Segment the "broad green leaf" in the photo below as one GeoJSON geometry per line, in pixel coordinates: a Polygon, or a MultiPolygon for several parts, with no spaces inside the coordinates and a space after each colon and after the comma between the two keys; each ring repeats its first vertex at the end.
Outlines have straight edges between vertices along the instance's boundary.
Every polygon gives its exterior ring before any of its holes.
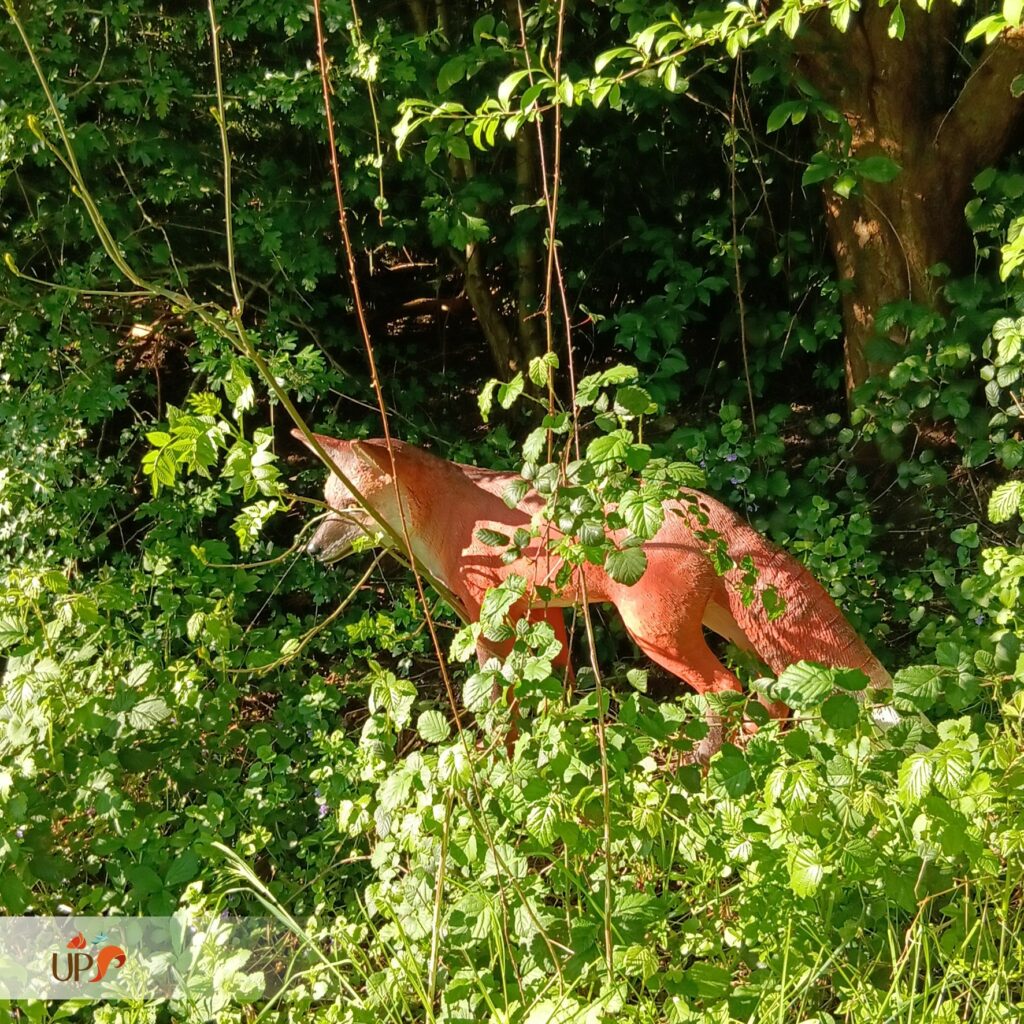
{"type": "Polygon", "coordinates": [[[492,692],[496,681],[502,679],[497,673],[480,671],[469,677],[466,681],[463,688],[463,705],[474,714],[479,714],[488,708],[492,702],[492,692]]]}
{"type": "Polygon", "coordinates": [[[901,173],[901,166],[883,155],[876,155],[859,160],[857,164],[857,172],[859,176],[868,180],[879,183],[887,183],[895,179],[901,173]]]}
{"type": "Polygon", "coordinates": [[[969,751],[955,742],[940,744],[932,754],[933,770],[932,781],[939,792],[950,799],[963,795],[970,779],[972,758],[969,751]]]}
{"type": "Polygon", "coordinates": [[[835,685],[831,671],[823,666],[810,662],[802,661],[788,667],[780,674],[772,691],[772,695],[794,709],[806,709],[816,706],[831,692],[835,685]]]}
{"type": "Polygon", "coordinates": [[[931,706],[940,693],[945,670],[939,665],[920,665],[901,669],[895,675],[893,681],[893,691],[898,703],[905,707],[909,706],[922,710],[931,706]]]}
{"type": "Polygon", "coordinates": [[[170,709],[163,697],[149,696],[143,698],[135,704],[127,714],[127,722],[134,729],[140,732],[146,732],[154,729],[169,717],[171,713],[170,709]]]}
{"type": "Polygon", "coordinates": [[[605,562],[605,569],[608,575],[615,581],[624,585],[631,586],[638,582],[643,575],[647,567],[647,556],[641,547],[631,547],[608,552],[605,562]]]}
{"type": "Polygon", "coordinates": [[[991,522],[998,524],[1005,522],[1018,512],[1024,495],[1024,481],[1013,480],[1005,482],[996,487],[989,498],[988,509],[988,516],[991,522]]]}
{"type": "Polygon", "coordinates": [[[665,515],[661,500],[645,496],[640,491],[627,491],[619,502],[618,510],[625,520],[628,527],[633,534],[645,540],[654,537],[663,526],[665,515]]]}
{"type": "Polygon", "coordinates": [[[425,742],[434,744],[443,742],[448,739],[451,731],[449,721],[439,710],[431,709],[421,713],[417,721],[417,731],[419,735],[425,742]]]}
{"type": "Polygon", "coordinates": [[[859,705],[856,699],[847,694],[834,694],[826,699],[822,705],[822,717],[826,724],[835,729],[842,729],[851,728],[856,725],[859,719],[859,705]]]}
{"type": "Polygon", "coordinates": [[[458,55],[448,60],[440,69],[437,79],[438,91],[444,93],[465,76],[466,68],[466,62],[464,56],[458,55]]]}
{"type": "Polygon", "coordinates": [[[191,881],[199,873],[200,863],[198,857],[194,852],[187,850],[176,858],[168,870],[164,880],[167,886],[172,887],[191,881]]]}
{"type": "Polygon", "coordinates": [[[902,801],[907,804],[913,804],[919,802],[929,789],[933,773],[933,766],[929,753],[913,753],[907,757],[901,765],[898,774],[898,792],[902,801]]]}
{"type": "Polygon", "coordinates": [[[518,397],[522,395],[525,385],[525,381],[522,373],[517,373],[509,382],[500,384],[498,388],[498,403],[505,409],[509,409],[518,397]]]}
{"type": "Polygon", "coordinates": [[[596,465],[600,465],[607,462],[624,458],[628,450],[631,438],[628,431],[615,431],[611,433],[594,439],[588,446],[586,454],[588,460],[596,465]]]}
{"type": "Polygon", "coordinates": [[[510,542],[510,538],[505,534],[498,531],[487,528],[481,528],[476,531],[476,538],[489,547],[506,547],[510,542]]]}
{"type": "Polygon", "coordinates": [[[805,847],[797,847],[790,852],[788,860],[790,887],[797,896],[804,897],[812,897],[818,889],[824,876],[824,867],[819,849],[805,847]]]}
{"type": "Polygon", "coordinates": [[[526,823],[527,831],[543,845],[548,846],[554,841],[554,828],[560,818],[554,802],[534,805],[527,814],[526,823]]]}

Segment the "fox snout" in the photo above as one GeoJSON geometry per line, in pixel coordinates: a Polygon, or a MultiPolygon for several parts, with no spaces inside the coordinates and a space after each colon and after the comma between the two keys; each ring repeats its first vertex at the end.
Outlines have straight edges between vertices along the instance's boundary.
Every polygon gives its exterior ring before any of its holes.
{"type": "Polygon", "coordinates": [[[324,540],[320,535],[320,531],[316,531],[307,543],[305,549],[306,553],[312,557],[318,559],[322,558],[325,548],[324,540]]]}
{"type": "Polygon", "coordinates": [[[366,532],[363,517],[348,513],[344,517],[332,512],[321,524],[307,543],[305,549],[307,554],[322,562],[330,562],[342,558],[351,548],[354,540],[366,532]]]}

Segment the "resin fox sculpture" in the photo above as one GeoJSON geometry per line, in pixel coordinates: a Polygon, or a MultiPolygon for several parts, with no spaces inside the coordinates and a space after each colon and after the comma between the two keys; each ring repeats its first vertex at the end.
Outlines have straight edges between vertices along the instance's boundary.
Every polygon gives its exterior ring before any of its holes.
{"type": "MultiPolygon", "coordinates": [[[[758,598],[745,605],[738,584],[739,568],[718,576],[704,541],[696,537],[686,515],[666,515],[661,531],[644,544],[648,567],[639,581],[630,586],[613,581],[599,565],[583,565],[571,583],[546,604],[511,609],[512,616],[548,620],[566,652],[566,638],[561,608],[585,600],[614,604],[632,640],[650,659],[701,693],[743,689],[737,677],[717,658],[705,641],[702,626],[760,657],[776,674],[800,660],[863,670],[874,686],[889,686],[890,677],[821,586],[799,562],[767,540],[724,505],[702,492],[687,491],[707,517],[706,527],[719,533],[735,566],[748,556],[757,570],[756,594],[771,586],[785,602],[784,614],[770,622],[758,598]]],[[[513,573],[525,578],[529,595],[539,586],[552,587],[559,562],[538,539],[512,564],[502,563],[502,549],[489,546],[479,538],[479,530],[511,535],[520,527],[528,528],[543,499],[534,493],[510,510],[501,495],[519,476],[446,461],[412,445],[391,441],[412,552],[427,571],[449,589],[469,621],[477,621],[485,593],[513,573]]],[[[403,534],[388,450],[384,440],[344,441],[317,434],[316,439],[364,498],[400,538],[403,534]]],[[[332,510],[309,541],[306,551],[324,562],[344,556],[358,536],[380,530],[333,473],[325,487],[325,502],[332,510]]],[[[481,659],[507,651],[484,641],[478,650],[481,659]]],[[[768,708],[778,718],[788,713],[782,705],[768,708]]],[[[666,511],[684,506],[678,501],[666,503],[666,511]]],[[[306,443],[300,431],[292,434],[306,443]]]]}

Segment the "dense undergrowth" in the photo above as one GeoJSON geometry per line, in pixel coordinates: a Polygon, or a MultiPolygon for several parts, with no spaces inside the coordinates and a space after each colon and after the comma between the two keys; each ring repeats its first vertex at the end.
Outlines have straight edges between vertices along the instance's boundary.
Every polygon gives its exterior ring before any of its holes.
{"type": "MultiPolygon", "coordinates": [[[[741,151],[717,111],[642,80],[608,106],[569,110],[559,236],[576,314],[578,377],[590,376],[583,441],[592,484],[643,494],[634,471],[671,459],[811,568],[894,674],[894,691],[862,697],[859,675],[802,665],[773,682],[735,650],[720,651],[754,689],[785,697],[795,720],[723,749],[704,773],[685,756],[704,729],[705,703],[650,672],[608,610],[595,609],[596,678],[582,628],[573,629],[574,687],[552,672],[553,642],[542,627],[522,632],[504,669],[466,665],[460,623],[439,598],[432,610],[459,698],[456,722],[410,575],[383,561],[353,596],[370,554],[324,569],[292,547],[314,511],[293,494],[319,494],[323,472],[298,456],[274,382],[324,431],[348,437],[380,434],[340,267],[308,17],[264,2],[221,12],[246,327],[272,378],[232,342],[216,120],[194,127],[214,90],[206,15],[154,16],[141,4],[46,4],[23,15],[56,101],[49,108],[13,26],[2,29],[13,60],[0,107],[0,214],[9,271],[0,283],[0,651],[0,911],[21,914],[288,913],[325,959],[289,983],[266,1017],[347,1021],[1012,1022],[1023,1016],[1024,559],[1019,530],[1024,303],[1018,260],[1024,180],[1013,165],[983,172],[966,211],[976,265],[966,277],[940,267],[942,307],[887,306],[875,357],[886,367],[844,404],[839,288],[822,256],[814,197],[799,193],[789,157],[749,125],[741,151]],[[60,123],[68,128],[92,201],[128,267],[196,301],[191,309],[113,269],[61,161],[60,123]],[[494,683],[514,688],[524,714],[514,756],[506,755],[507,707],[490,699],[494,683]],[[626,182],[618,169],[639,150],[662,153],[626,182]],[[882,730],[871,707],[891,701],[904,721],[882,730]]],[[[346,31],[348,5],[324,5],[339,64],[334,82],[348,194],[359,233],[370,314],[393,430],[450,458],[546,477],[529,399],[544,392],[511,374],[485,427],[475,397],[493,372],[473,320],[392,316],[410,298],[457,298],[467,240],[487,241],[492,278],[507,283],[523,236],[538,232],[542,211],[521,201],[510,151],[480,144],[474,178],[455,167],[473,134],[428,117],[398,163],[387,134],[402,101],[426,94],[436,106],[455,85],[493,93],[488,63],[505,44],[493,14],[474,21],[458,66],[442,38],[423,39],[387,12],[360,34],[346,31]]],[[[247,968],[235,966],[214,997],[190,1006],[11,1006],[17,1019],[256,1019],[263,1005],[239,1006],[247,968]]],[[[622,2],[581,16],[572,31],[582,54],[612,45],[644,11],[622,2]]],[[[762,124],[787,85],[770,52],[755,56],[747,115],[762,124]]],[[[546,423],[564,441],[574,406],[563,373],[555,387],[565,412],[546,423]]],[[[733,70],[707,66],[708,96],[726,96],[733,70]]],[[[724,716],[754,713],[737,697],[714,705],[724,716]]],[[[545,8],[528,27],[548,39],[554,14],[545,8]]]]}

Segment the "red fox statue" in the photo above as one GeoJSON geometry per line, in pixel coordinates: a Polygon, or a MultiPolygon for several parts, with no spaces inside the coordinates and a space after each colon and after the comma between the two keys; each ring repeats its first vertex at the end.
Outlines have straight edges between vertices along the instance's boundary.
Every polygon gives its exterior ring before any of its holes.
{"type": "MultiPolygon", "coordinates": [[[[739,568],[718,576],[707,551],[707,543],[696,537],[688,515],[667,515],[659,532],[644,544],[648,568],[633,586],[614,582],[600,566],[587,564],[576,571],[586,578],[583,588],[577,575],[553,600],[534,609],[513,608],[511,613],[549,620],[565,649],[566,640],[561,608],[581,601],[613,603],[633,641],[649,658],[701,693],[741,689],[741,684],[705,643],[703,626],[759,656],[776,674],[800,659],[862,670],[874,686],[889,686],[889,675],[844,617],[825,590],[800,563],[759,534],[727,507],[704,493],[688,492],[725,544],[735,566],[749,556],[757,572],[757,593],[771,587],[785,603],[785,613],[771,622],[757,599],[745,605],[735,578],[739,568]]],[[[525,578],[529,595],[538,586],[552,587],[557,561],[537,540],[512,564],[502,562],[502,549],[487,546],[477,535],[483,529],[511,536],[517,528],[528,527],[542,500],[533,493],[511,510],[500,495],[519,476],[446,461],[408,444],[393,440],[394,466],[400,487],[407,528],[416,559],[455,596],[469,620],[477,620],[485,593],[512,573],[525,578]]],[[[315,434],[317,440],[377,514],[401,537],[403,530],[391,474],[392,463],[384,440],[346,441],[315,434]]],[[[378,527],[333,473],[325,487],[325,502],[332,510],[308,543],[307,552],[325,562],[341,558],[357,537],[378,527]]],[[[482,658],[503,652],[485,643],[478,652],[482,658]]],[[[780,718],[787,710],[777,704],[768,710],[780,718]]]]}

